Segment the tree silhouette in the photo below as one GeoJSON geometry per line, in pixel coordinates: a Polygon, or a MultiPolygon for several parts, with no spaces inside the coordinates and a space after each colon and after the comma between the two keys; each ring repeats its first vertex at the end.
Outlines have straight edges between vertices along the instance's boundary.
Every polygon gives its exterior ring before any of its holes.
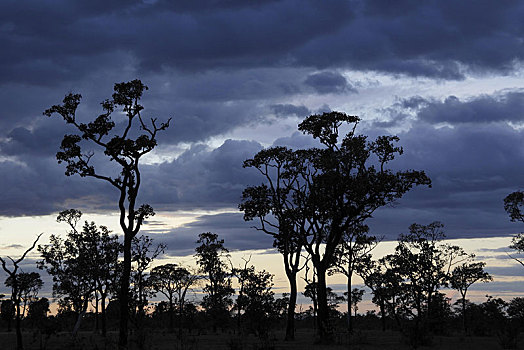
{"type": "Polygon", "coordinates": [[[387,168],[388,164],[404,151],[395,145],[399,137],[391,136],[380,136],[374,141],[367,141],[366,137],[355,133],[360,118],[337,112],[330,112],[319,115],[311,115],[299,124],[299,130],[319,140],[324,147],[308,150],[303,175],[304,191],[293,193],[296,200],[304,204],[299,206],[305,208],[309,229],[304,240],[304,248],[310,256],[317,276],[318,321],[318,335],[321,342],[330,344],[333,340],[333,330],[329,322],[329,312],[326,288],[326,271],[334,265],[336,258],[336,249],[348,231],[360,225],[371,216],[376,209],[394,202],[400,198],[414,186],[421,185],[430,185],[430,181],[423,171],[408,170],[395,172],[387,168]],[[339,128],[344,124],[348,124],[350,131],[339,141],[339,128]]]}
{"type": "Polygon", "coordinates": [[[61,105],[54,105],[43,113],[48,117],[56,113],[60,115],[66,123],[72,125],[79,134],[69,134],[64,136],[60,149],[56,156],[59,163],[66,163],[66,176],[77,174],[83,177],[92,177],[107,182],[117,189],[119,194],[118,205],[120,216],[119,224],[124,234],[124,256],[119,299],[121,307],[120,314],[119,347],[123,349],[127,348],[128,330],[128,318],[129,288],[132,256],[131,251],[132,240],[138,233],[145,220],[154,214],[153,208],[146,203],[138,207],[137,200],[140,186],[142,182],[139,164],[142,157],[153,150],[157,144],[157,133],[168,128],[170,120],[157,126],[157,118],[151,118],[148,124],[141,113],[144,108],[139,102],[146,87],[139,79],[133,81],[114,84],[113,97],[102,102],[103,113],[87,124],[79,122],[76,117],[76,111],[81,99],[81,94],[71,94],[66,95],[61,105]],[[109,175],[96,170],[91,161],[95,155],[94,151],[83,152],[82,139],[98,147],[108,159],[119,167],[119,172],[115,175],[109,175]],[[117,124],[111,119],[111,115],[120,108],[126,119],[119,132],[116,128],[117,124]]]}
{"type": "MultiPolygon", "coordinates": [[[[43,286],[43,282],[38,272],[34,272],[26,273],[22,272],[17,275],[18,285],[18,295],[16,296],[23,304],[21,315],[25,315],[27,307],[32,301],[36,299],[39,291],[43,286]]],[[[5,282],[6,287],[13,287],[13,281],[12,277],[8,277],[5,282]]]]}
{"type": "Polygon", "coordinates": [[[439,289],[448,285],[452,267],[473,257],[467,254],[459,247],[441,243],[444,238],[443,225],[439,222],[433,222],[427,225],[415,224],[410,225],[408,234],[400,234],[394,254],[386,255],[381,261],[388,269],[397,275],[399,284],[395,287],[399,289],[398,294],[402,297],[398,299],[397,309],[405,314],[404,319],[415,321],[403,328],[409,332],[409,336],[414,345],[419,345],[427,340],[428,329],[433,319],[434,301],[439,289]]]}
{"type": "MultiPolygon", "coordinates": [[[[104,226],[98,226],[94,223],[85,221],[81,231],[78,231],[77,226],[82,216],[81,210],[69,209],[59,213],[56,221],[67,223],[70,228],[65,239],[57,235],[51,235],[50,244],[37,247],[43,259],[38,262],[38,267],[47,271],[53,278],[53,295],[62,298],[62,306],[67,308],[68,303],[77,316],[77,322],[73,330],[73,335],[77,332],[81,324],[82,319],[95,293],[100,293],[102,317],[102,336],[106,335],[107,328],[106,323],[106,310],[105,303],[117,279],[118,259],[121,250],[121,246],[116,235],[110,235],[110,231],[104,226]]],[[[96,310],[98,310],[98,297],[97,299],[96,310]]]]}
{"type": "MultiPolygon", "coordinates": [[[[60,213],[57,218],[57,222],[65,222],[69,225],[71,229],[67,234],[65,239],[57,235],[51,235],[49,244],[45,245],[39,245],[38,250],[42,258],[38,263],[39,269],[45,269],[47,273],[53,277],[53,296],[61,298],[61,304],[62,308],[66,308],[70,307],[77,316],[77,321],[71,333],[75,336],[81,324],[82,319],[86,312],[90,301],[96,288],[95,272],[96,264],[92,258],[95,253],[91,248],[85,235],[77,230],[76,226],[81,217],[82,213],[74,208],[60,213]]],[[[86,221],[84,231],[89,229],[89,225],[86,221]]]]}
{"type": "Polygon", "coordinates": [[[336,249],[334,266],[329,272],[329,274],[340,273],[347,277],[347,290],[345,294],[347,297],[348,312],[347,317],[347,324],[348,332],[352,333],[351,310],[353,304],[352,279],[353,274],[357,272],[367,265],[371,259],[371,253],[378,243],[377,238],[368,234],[369,228],[365,225],[359,225],[358,227],[348,230],[344,236],[342,241],[336,249]]]}
{"type": "Polygon", "coordinates": [[[461,297],[463,326],[464,332],[467,332],[466,315],[466,295],[470,286],[479,281],[486,282],[492,281],[492,277],[488,273],[484,271],[485,263],[483,262],[478,262],[470,263],[466,262],[459,265],[454,268],[450,277],[450,281],[451,287],[459,291],[461,297]]]}
{"type": "MultiPolygon", "coordinates": [[[[365,289],[353,288],[348,299],[350,298],[351,302],[351,308],[353,309],[355,318],[357,316],[358,306],[358,304],[362,301],[363,295],[365,293],[365,289]]],[[[348,314],[352,310],[348,308],[348,314]]]]}
{"type": "Polygon", "coordinates": [[[2,319],[7,323],[7,331],[11,333],[11,329],[12,321],[16,313],[16,309],[12,300],[10,299],[5,299],[7,300],[2,300],[0,307],[1,315],[2,319]]]}
{"type": "Polygon", "coordinates": [[[173,319],[175,307],[175,302],[177,305],[179,324],[179,333],[181,330],[181,325],[180,321],[183,314],[186,294],[190,287],[198,280],[199,276],[193,274],[186,268],[173,264],[164,264],[153,268],[150,273],[149,282],[154,292],[161,293],[168,299],[169,311],[169,327],[171,331],[173,328],[173,319]]]}
{"type": "Polygon", "coordinates": [[[228,250],[224,246],[224,240],[219,240],[218,235],[210,232],[200,233],[197,243],[201,244],[195,248],[196,253],[197,263],[200,268],[200,272],[206,275],[208,282],[203,289],[206,294],[203,298],[201,305],[205,309],[207,314],[212,319],[214,332],[219,322],[223,322],[229,317],[229,308],[232,303],[231,295],[235,292],[231,286],[231,281],[230,274],[226,271],[226,266],[222,259],[228,254],[228,250]]]}
{"type": "Polygon", "coordinates": [[[301,269],[300,262],[304,233],[307,225],[301,209],[293,199],[293,193],[301,191],[300,175],[302,171],[303,161],[301,152],[294,152],[284,147],[273,147],[259,152],[251,159],[246,160],[242,166],[256,168],[266,178],[266,183],[258,186],[247,187],[243,192],[243,200],[239,207],[244,213],[244,220],[249,221],[258,218],[260,225],[257,229],[271,235],[274,239],[273,245],[283,256],[285,272],[290,286],[289,303],[287,311],[286,340],[293,340],[295,336],[295,311],[297,296],[297,274],[301,269]]]}
{"type": "MultiPolygon", "coordinates": [[[[517,191],[512,193],[505,197],[504,202],[504,208],[510,217],[511,222],[520,221],[524,223],[524,214],[522,213],[522,209],[524,205],[524,191],[517,191]]],[[[515,250],[518,253],[524,253],[524,234],[520,233],[512,237],[512,242],[510,248],[515,250]]],[[[523,266],[524,266],[524,261],[515,256],[508,255],[513,259],[523,266]]]]}
{"type": "Polygon", "coordinates": [[[31,301],[28,308],[28,313],[27,317],[32,323],[37,324],[41,322],[44,322],[47,316],[49,309],[50,304],[48,299],[44,297],[31,301]]]}
{"type": "Polygon", "coordinates": [[[23,287],[20,283],[18,271],[20,267],[19,264],[24,260],[28,253],[34,249],[38,241],[43,233],[40,233],[37,237],[30,248],[29,248],[23,253],[21,257],[16,260],[8,256],[7,258],[11,261],[12,268],[9,268],[4,258],[0,257],[0,261],[2,265],[3,270],[7,273],[10,280],[11,294],[11,300],[15,309],[15,317],[16,339],[16,345],[17,349],[23,349],[22,337],[21,328],[21,312],[20,307],[22,294],[20,289],[23,287]]]}
{"type": "Polygon", "coordinates": [[[382,330],[386,331],[386,318],[388,313],[395,318],[396,323],[400,326],[400,320],[397,311],[397,305],[399,305],[402,291],[401,288],[402,277],[393,270],[387,268],[388,259],[383,258],[378,261],[368,260],[365,266],[360,266],[359,273],[363,279],[366,286],[370,288],[373,294],[372,302],[378,306],[380,311],[381,316],[382,330]]]}
{"type": "Polygon", "coordinates": [[[245,303],[244,290],[250,274],[254,272],[254,266],[248,266],[251,259],[251,256],[248,258],[243,257],[244,265],[239,267],[231,267],[231,275],[237,279],[238,287],[238,296],[235,302],[235,306],[237,313],[237,329],[239,333],[242,333],[242,314],[245,310],[245,303]]]}
{"type": "Polygon", "coordinates": [[[265,337],[270,328],[274,314],[274,294],[271,289],[273,285],[273,275],[264,270],[260,271],[256,271],[253,265],[244,271],[244,283],[243,294],[239,297],[245,311],[244,316],[251,330],[255,332],[260,337],[265,337]]]}
{"type": "Polygon", "coordinates": [[[131,282],[131,299],[129,305],[131,313],[137,329],[142,329],[142,324],[146,314],[148,302],[148,298],[152,293],[151,286],[148,280],[148,275],[146,271],[150,268],[154,260],[161,254],[165,253],[166,245],[162,243],[158,244],[153,248],[153,239],[143,234],[142,236],[134,237],[132,241],[132,259],[131,282]]]}
{"type": "MultiPolygon", "coordinates": [[[[106,337],[107,328],[106,301],[110,295],[117,295],[116,285],[120,271],[119,256],[122,251],[122,245],[119,241],[117,235],[110,235],[110,231],[104,225],[97,228],[93,222],[85,225],[82,233],[83,237],[92,253],[92,257],[97,262],[93,270],[95,285],[95,293],[100,296],[102,327],[102,336],[106,337]]],[[[98,301],[96,305],[97,317],[98,315],[98,301]]]]}

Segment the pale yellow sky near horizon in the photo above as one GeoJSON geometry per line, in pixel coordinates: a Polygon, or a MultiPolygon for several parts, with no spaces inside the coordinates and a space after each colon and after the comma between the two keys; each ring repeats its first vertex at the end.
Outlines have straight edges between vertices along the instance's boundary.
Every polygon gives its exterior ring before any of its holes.
{"type": "MultiPolygon", "coordinates": [[[[18,257],[29,247],[40,232],[45,232],[38,244],[47,244],[51,234],[65,234],[67,227],[62,223],[56,223],[56,214],[43,216],[9,218],[0,216],[0,255],[5,256],[18,257]]],[[[487,268],[510,268],[518,264],[513,260],[507,258],[507,254],[502,249],[510,245],[511,237],[499,237],[477,238],[446,240],[451,244],[458,245],[464,248],[466,252],[475,254],[485,262],[487,268]]],[[[230,256],[232,264],[236,266],[243,264],[243,259],[251,258],[250,263],[260,270],[264,269],[274,275],[274,292],[278,296],[289,289],[283,266],[281,255],[269,249],[268,250],[238,251],[231,251],[230,256]]],[[[512,284],[506,284],[498,290],[484,290],[482,283],[478,283],[468,294],[468,298],[475,302],[485,301],[487,294],[508,300],[514,297],[524,295],[509,288],[512,284]]],[[[197,215],[193,213],[180,213],[176,214],[161,212],[155,216],[155,220],[164,222],[167,228],[172,228],[192,222],[197,215]]],[[[115,233],[119,232],[117,215],[85,214],[83,219],[107,226],[115,233]]],[[[195,258],[191,255],[186,256],[165,256],[158,260],[152,265],[157,265],[172,262],[195,268],[195,258]]],[[[336,292],[341,294],[345,291],[346,279],[341,275],[328,276],[328,283],[336,292]]],[[[394,240],[379,243],[374,252],[374,257],[380,257],[392,252],[396,244],[394,240]]],[[[521,276],[494,274],[494,282],[510,282],[524,281],[524,268],[521,276]]],[[[359,309],[362,313],[368,309],[376,309],[370,300],[372,296],[367,292],[359,309]]],[[[299,295],[299,304],[296,309],[307,309],[308,301],[299,295]]],[[[458,292],[451,290],[445,290],[446,294],[452,298],[452,302],[458,299],[458,292]]],[[[356,275],[353,279],[354,286],[361,287],[362,281],[356,275]]],[[[299,278],[299,291],[303,290],[305,284],[302,274],[299,278]]],[[[39,257],[36,249],[27,257],[35,259],[39,257]]],[[[46,291],[51,291],[51,284],[44,287],[46,291]]],[[[1,283],[0,291],[7,290],[1,283]]],[[[346,306],[342,305],[340,310],[346,310],[346,306]]],[[[197,236],[201,232],[195,232],[195,241],[197,236]]],[[[510,253],[509,247],[506,251],[510,253]]]]}

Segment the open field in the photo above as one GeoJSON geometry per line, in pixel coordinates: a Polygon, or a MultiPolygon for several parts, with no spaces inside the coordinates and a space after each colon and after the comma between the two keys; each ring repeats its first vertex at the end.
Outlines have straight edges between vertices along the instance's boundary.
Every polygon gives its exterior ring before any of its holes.
{"type": "MultiPolygon", "coordinates": [[[[262,340],[250,335],[240,336],[226,333],[191,335],[184,335],[181,340],[175,334],[163,331],[159,332],[150,329],[141,334],[135,333],[131,335],[131,349],[160,350],[239,350],[243,349],[252,350],[290,349],[341,349],[368,350],[399,350],[410,349],[402,337],[400,333],[391,331],[384,332],[376,331],[357,331],[349,345],[344,335],[338,336],[337,344],[331,345],[322,345],[314,344],[314,331],[301,329],[297,333],[297,339],[293,342],[283,342],[283,332],[275,332],[266,340],[262,340]]],[[[60,333],[49,338],[46,345],[44,339],[41,340],[39,334],[26,330],[24,334],[24,346],[26,350],[41,349],[54,350],[77,349],[88,350],[117,349],[117,332],[110,332],[105,339],[99,335],[92,332],[81,332],[75,341],[69,333],[60,333]]],[[[419,349],[442,349],[465,350],[488,349],[503,349],[496,337],[466,337],[457,335],[455,336],[434,336],[431,345],[422,347],[419,349]]],[[[6,350],[15,349],[15,333],[0,332],[0,348],[6,350]]],[[[524,349],[524,340],[521,335],[517,349],[524,349]]]]}

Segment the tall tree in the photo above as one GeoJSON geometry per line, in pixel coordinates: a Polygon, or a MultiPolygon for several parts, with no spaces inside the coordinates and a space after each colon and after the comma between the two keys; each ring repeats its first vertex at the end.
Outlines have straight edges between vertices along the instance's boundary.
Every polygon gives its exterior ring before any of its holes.
{"type": "Polygon", "coordinates": [[[145,220],[154,214],[153,208],[148,204],[138,205],[137,201],[140,187],[142,182],[139,164],[142,157],[153,150],[157,144],[157,133],[169,127],[170,118],[167,122],[157,125],[157,118],[151,118],[149,124],[142,116],[143,107],[139,102],[143,93],[148,88],[139,80],[114,84],[113,97],[102,102],[103,113],[87,124],[80,122],[75,115],[82,95],[71,93],[65,96],[62,104],[53,106],[45,111],[44,115],[49,117],[56,113],[60,115],[66,123],[74,127],[78,133],[65,135],[61,144],[61,149],[56,156],[59,163],[66,163],[66,176],[77,174],[83,177],[92,177],[109,183],[116,189],[119,195],[118,204],[120,215],[119,223],[124,235],[124,257],[119,299],[121,307],[120,314],[119,348],[126,349],[128,341],[128,318],[129,288],[132,256],[131,251],[132,240],[138,233],[145,220]],[[100,172],[92,164],[92,160],[95,154],[93,151],[83,152],[83,140],[97,146],[108,159],[118,165],[120,171],[113,175],[100,172]],[[111,119],[111,115],[118,109],[122,110],[125,120],[123,124],[117,124],[111,119]],[[117,125],[123,127],[119,131],[117,125]]]}
{"type": "Polygon", "coordinates": [[[210,317],[213,323],[213,328],[215,332],[217,327],[220,322],[225,320],[229,313],[229,309],[232,304],[231,295],[235,292],[231,285],[231,277],[223,258],[227,256],[228,251],[224,246],[224,240],[219,240],[218,235],[210,232],[200,233],[197,243],[201,244],[195,248],[196,253],[197,263],[200,268],[200,272],[206,275],[208,282],[204,287],[205,296],[203,297],[202,306],[210,317]]]}
{"type": "Polygon", "coordinates": [[[294,192],[294,199],[302,204],[298,206],[305,208],[309,229],[304,240],[304,248],[310,256],[316,272],[317,280],[318,315],[318,334],[320,342],[327,343],[333,342],[333,330],[329,323],[329,312],[326,288],[326,271],[334,265],[336,258],[336,249],[343,239],[344,235],[351,229],[363,224],[366,219],[370,218],[375,210],[396,201],[416,185],[430,185],[430,180],[423,171],[393,171],[387,168],[397,155],[403,154],[403,149],[394,145],[399,139],[395,136],[379,136],[375,141],[368,141],[365,136],[357,134],[355,130],[360,119],[340,112],[330,112],[319,115],[311,115],[299,124],[299,130],[319,140],[323,147],[308,150],[302,177],[304,191],[294,192]],[[348,124],[349,132],[340,140],[339,129],[344,124],[348,124]]]}
{"type": "Polygon", "coordinates": [[[256,168],[267,181],[259,186],[248,186],[243,192],[243,200],[239,207],[244,213],[244,220],[249,221],[258,219],[259,225],[256,229],[270,235],[274,238],[273,246],[282,254],[286,276],[290,285],[289,302],[287,311],[286,340],[293,340],[295,336],[295,312],[297,296],[297,273],[301,270],[300,261],[303,243],[302,239],[306,234],[307,227],[302,208],[298,206],[299,202],[293,200],[293,194],[302,190],[303,183],[299,180],[303,170],[303,152],[295,152],[284,147],[273,147],[259,152],[251,159],[246,160],[242,166],[256,168]]]}
{"type": "Polygon", "coordinates": [[[3,270],[8,274],[8,278],[10,278],[11,294],[11,298],[13,305],[15,309],[15,318],[16,338],[17,350],[23,349],[22,337],[21,328],[21,308],[20,310],[21,299],[19,275],[18,271],[20,267],[19,264],[24,260],[28,253],[34,249],[36,245],[42,234],[41,232],[37,237],[30,248],[25,251],[20,258],[16,259],[16,260],[8,256],[7,258],[11,261],[12,268],[9,268],[5,258],[0,257],[0,261],[2,265],[3,270]]]}
{"type": "Polygon", "coordinates": [[[464,332],[467,332],[466,315],[466,297],[468,289],[475,283],[480,281],[484,282],[488,282],[492,280],[491,275],[483,270],[486,264],[483,262],[465,262],[453,268],[450,278],[451,287],[459,291],[461,297],[463,326],[464,332]]]}

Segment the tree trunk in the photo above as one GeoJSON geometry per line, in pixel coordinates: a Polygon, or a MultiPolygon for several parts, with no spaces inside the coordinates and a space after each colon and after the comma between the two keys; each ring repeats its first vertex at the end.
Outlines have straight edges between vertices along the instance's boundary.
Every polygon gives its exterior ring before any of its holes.
{"type": "Polygon", "coordinates": [[[177,320],[178,326],[178,332],[179,338],[181,337],[182,333],[182,323],[184,316],[184,305],[185,291],[183,295],[181,298],[180,297],[178,308],[178,322],[177,320]]]}
{"type": "Polygon", "coordinates": [[[169,300],[169,328],[170,332],[173,332],[174,327],[173,310],[173,304],[172,297],[170,297],[169,300]]]}
{"type": "Polygon", "coordinates": [[[100,328],[99,323],[99,314],[98,310],[99,302],[99,297],[98,292],[99,291],[95,290],[95,330],[98,334],[98,332],[100,328]]]}
{"type": "Polygon", "coordinates": [[[22,350],[23,348],[22,338],[21,327],[20,306],[20,301],[18,298],[15,303],[16,303],[15,308],[16,306],[16,313],[15,324],[16,332],[17,350],[22,350]]]}
{"type": "Polygon", "coordinates": [[[351,334],[353,330],[351,313],[352,299],[352,293],[351,295],[352,287],[351,275],[350,273],[348,277],[347,275],[347,303],[348,307],[347,316],[347,326],[348,334],[351,334]]]}
{"type": "Polygon", "coordinates": [[[285,340],[290,341],[295,339],[295,323],[294,325],[295,317],[295,311],[297,296],[297,290],[296,273],[288,273],[288,278],[290,285],[290,291],[289,302],[287,312],[287,316],[286,331],[285,340]]]}
{"type": "Polygon", "coordinates": [[[323,267],[316,266],[317,280],[317,292],[318,314],[318,330],[319,342],[323,344],[331,344],[333,341],[333,334],[332,329],[330,325],[329,314],[329,310],[327,301],[326,278],[326,269],[322,266],[323,267]]]}
{"type": "Polygon", "coordinates": [[[104,293],[102,294],[101,292],[101,314],[102,332],[102,336],[105,337],[106,337],[107,333],[107,329],[106,312],[106,308],[105,304],[106,294],[104,293]]]}
{"type": "Polygon", "coordinates": [[[77,334],[81,324],[82,320],[85,315],[87,311],[89,299],[89,295],[86,295],[84,301],[82,308],[82,310],[79,314],[77,318],[77,320],[73,329],[72,334],[75,338],[77,334]]]}
{"type": "Polygon", "coordinates": [[[385,332],[386,330],[386,322],[385,307],[385,303],[383,299],[381,299],[380,302],[381,321],[382,325],[382,331],[385,332]]]}
{"type": "Polygon", "coordinates": [[[128,347],[128,334],[129,300],[129,285],[131,266],[131,243],[132,237],[129,232],[125,232],[124,243],[124,258],[121,285],[119,296],[120,302],[120,316],[119,337],[119,341],[118,345],[120,350],[126,350],[128,347]]]}
{"type": "Polygon", "coordinates": [[[463,325],[464,333],[467,333],[466,318],[466,304],[465,293],[462,298],[462,311],[463,325]]]}

